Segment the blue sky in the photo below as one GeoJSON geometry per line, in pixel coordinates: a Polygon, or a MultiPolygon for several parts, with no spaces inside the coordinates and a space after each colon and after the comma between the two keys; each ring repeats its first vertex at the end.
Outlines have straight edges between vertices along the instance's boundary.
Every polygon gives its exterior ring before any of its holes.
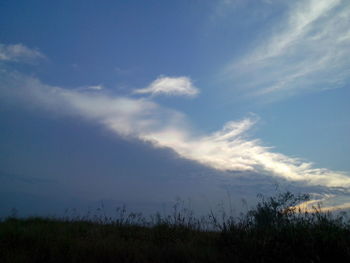
{"type": "Polygon", "coordinates": [[[296,1],[264,0],[100,1],[14,1],[3,1],[0,5],[0,110],[1,129],[0,174],[2,205],[8,208],[17,207],[25,213],[59,213],[62,209],[77,206],[82,208],[102,200],[109,200],[112,205],[123,203],[142,211],[156,209],[170,203],[177,197],[191,200],[204,210],[231,195],[237,202],[243,198],[253,200],[257,193],[272,194],[275,185],[298,192],[308,192],[329,207],[348,207],[350,202],[349,188],[350,120],[350,60],[350,3],[344,0],[300,0],[296,1]]]}

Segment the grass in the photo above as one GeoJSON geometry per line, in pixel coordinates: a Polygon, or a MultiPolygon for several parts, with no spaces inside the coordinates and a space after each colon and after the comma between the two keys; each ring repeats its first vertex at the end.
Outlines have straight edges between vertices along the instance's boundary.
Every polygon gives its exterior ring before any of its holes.
{"type": "Polygon", "coordinates": [[[329,213],[322,213],[319,207],[310,212],[298,211],[295,207],[298,203],[307,200],[308,196],[295,196],[288,192],[269,198],[261,197],[257,206],[239,218],[234,218],[223,213],[219,218],[211,212],[207,217],[198,218],[194,217],[191,211],[175,206],[173,215],[163,217],[157,214],[147,219],[138,214],[127,213],[125,208],[118,209],[118,217],[114,219],[103,216],[90,218],[86,217],[66,218],[45,218],[35,217],[23,219],[13,217],[9,217],[0,222],[0,262],[187,262],[331,262],[345,262],[350,260],[350,224],[343,214],[333,215],[329,213]]]}

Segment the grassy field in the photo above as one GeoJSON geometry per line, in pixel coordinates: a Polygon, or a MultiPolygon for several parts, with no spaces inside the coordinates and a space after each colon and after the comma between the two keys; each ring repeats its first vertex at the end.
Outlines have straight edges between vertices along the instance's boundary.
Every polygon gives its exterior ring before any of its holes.
{"type": "Polygon", "coordinates": [[[102,216],[91,218],[84,217],[78,218],[31,218],[21,219],[14,217],[8,217],[0,222],[0,262],[187,262],[346,262],[350,262],[350,223],[341,213],[336,216],[329,213],[322,213],[318,207],[311,212],[302,212],[293,207],[308,196],[295,196],[290,193],[283,193],[271,198],[261,198],[257,206],[239,218],[234,218],[223,214],[218,217],[211,212],[207,217],[195,218],[191,212],[185,209],[175,209],[172,215],[165,217],[157,215],[147,219],[138,214],[128,214],[123,208],[116,219],[102,216]]]}

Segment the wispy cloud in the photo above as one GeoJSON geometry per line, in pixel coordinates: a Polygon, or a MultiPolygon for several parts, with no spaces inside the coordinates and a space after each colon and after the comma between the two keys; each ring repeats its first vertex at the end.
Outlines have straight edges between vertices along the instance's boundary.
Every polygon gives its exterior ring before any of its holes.
{"type": "Polygon", "coordinates": [[[267,38],[259,41],[254,49],[240,59],[232,62],[225,70],[225,75],[234,85],[245,89],[245,93],[252,95],[265,95],[273,99],[312,90],[318,90],[342,87],[350,75],[350,62],[347,58],[350,54],[350,2],[339,0],[299,0],[288,4],[289,11],[287,18],[282,18],[279,24],[271,32],[267,38]]]}
{"type": "Polygon", "coordinates": [[[103,85],[96,85],[92,86],[88,86],[87,89],[90,90],[95,90],[96,91],[104,89],[103,85]]]}
{"type": "Polygon", "coordinates": [[[312,163],[306,162],[300,159],[287,156],[273,151],[257,139],[252,139],[248,136],[249,130],[256,123],[256,119],[250,117],[245,119],[226,123],[222,129],[211,134],[205,135],[195,133],[191,128],[185,115],[180,112],[162,107],[148,99],[139,99],[115,96],[111,96],[103,92],[95,93],[88,93],[77,90],[69,90],[58,87],[53,87],[42,83],[37,79],[14,73],[1,71],[1,94],[16,100],[21,100],[21,105],[34,105],[63,114],[76,115],[101,124],[105,127],[120,135],[149,142],[156,147],[166,147],[173,150],[182,157],[221,171],[240,171],[249,173],[254,172],[293,182],[298,182],[308,185],[332,187],[350,187],[350,178],[347,174],[319,168],[314,168],[312,163]]]}
{"type": "Polygon", "coordinates": [[[172,77],[160,76],[155,80],[146,88],[134,90],[134,94],[148,94],[157,95],[178,96],[187,96],[192,97],[198,95],[199,91],[193,84],[190,78],[186,77],[172,77]]]}
{"type": "Polygon", "coordinates": [[[0,61],[21,62],[31,62],[37,59],[45,58],[45,57],[42,53],[37,50],[33,49],[31,49],[21,44],[12,44],[8,45],[2,44],[0,42],[0,61]]]}
{"type": "Polygon", "coordinates": [[[98,92],[104,90],[105,88],[102,84],[98,84],[98,85],[85,86],[77,88],[74,90],[81,91],[85,91],[98,92]]]}

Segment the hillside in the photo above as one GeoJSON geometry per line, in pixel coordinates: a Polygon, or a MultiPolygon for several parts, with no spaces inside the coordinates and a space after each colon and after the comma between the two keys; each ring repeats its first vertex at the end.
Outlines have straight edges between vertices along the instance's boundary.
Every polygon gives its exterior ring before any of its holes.
{"type": "Polygon", "coordinates": [[[302,212],[291,206],[303,200],[289,193],[285,193],[271,198],[262,198],[256,207],[240,218],[229,217],[224,214],[217,217],[211,213],[206,217],[198,219],[194,217],[187,211],[174,211],[174,214],[167,217],[156,215],[148,219],[136,214],[127,214],[125,210],[121,210],[118,218],[48,218],[42,218],[36,217],[23,219],[8,217],[0,222],[0,262],[270,262],[274,261],[281,262],[345,262],[350,260],[350,225],[343,215],[335,216],[329,213],[322,213],[319,207],[310,212],[302,212]]]}

